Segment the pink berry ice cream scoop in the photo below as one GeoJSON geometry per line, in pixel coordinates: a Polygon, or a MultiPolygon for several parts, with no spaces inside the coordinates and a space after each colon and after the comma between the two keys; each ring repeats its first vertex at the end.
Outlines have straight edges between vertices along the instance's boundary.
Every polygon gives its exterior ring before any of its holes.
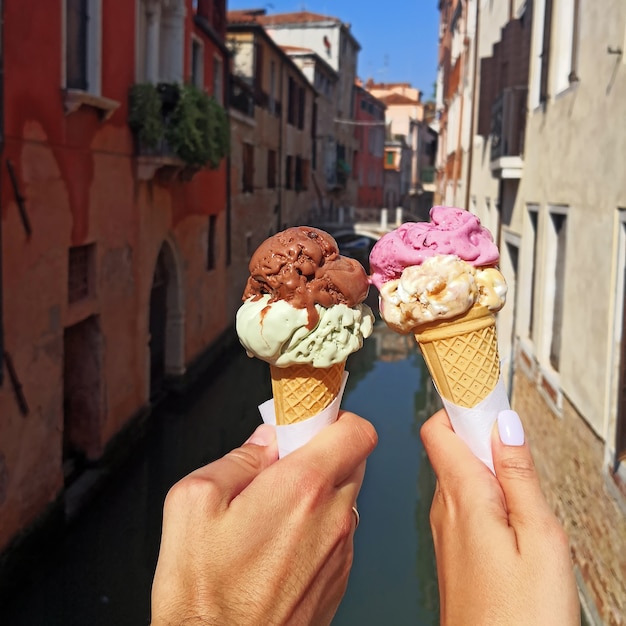
{"type": "Polygon", "coordinates": [[[392,329],[403,334],[414,333],[440,395],[460,406],[473,407],[493,391],[500,377],[500,367],[495,329],[495,313],[504,306],[507,288],[504,278],[497,268],[499,253],[491,235],[475,215],[458,208],[437,206],[430,209],[431,222],[406,223],[384,236],[375,244],[370,255],[371,281],[380,290],[380,315],[392,329]]]}

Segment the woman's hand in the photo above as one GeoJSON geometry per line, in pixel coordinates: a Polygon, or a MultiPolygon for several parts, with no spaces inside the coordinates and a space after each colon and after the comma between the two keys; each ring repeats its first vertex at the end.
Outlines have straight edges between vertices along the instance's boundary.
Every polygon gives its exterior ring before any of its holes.
{"type": "Polygon", "coordinates": [[[352,561],[355,517],[352,511],[363,480],[366,459],[378,441],[372,424],[350,413],[342,413],[338,421],[325,429],[306,445],[278,461],[273,427],[261,426],[243,446],[184,478],[170,490],[165,503],[162,541],[152,592],[152,626],[196,624],[329,624],[345,592],[352,561]]]}
{"type": "Polygon", "coordinates": [[[492,445],[496,477],[475,457],[452,429],[446,413],[442,409],[422,426],[421,436],[438,481],[431,509],[431,520],[437,563],[442,625],[526,625],[567,626],[580,625],[579,602],[566,535],[544,498],[519,418],[513,411],[503,411],[493,432],[492,445]]]}

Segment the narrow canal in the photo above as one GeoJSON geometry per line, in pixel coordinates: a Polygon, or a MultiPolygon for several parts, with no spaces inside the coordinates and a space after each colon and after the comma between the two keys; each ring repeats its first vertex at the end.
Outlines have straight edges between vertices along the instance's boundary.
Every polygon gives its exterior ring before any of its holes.
{"type": "MultiPolygon", "coordinates": [[[[29,578],[0,613],[2,626],[119,626],[149,624],[150,587],[158,550],[162,503],[168,488],[183,475],[241,443],[259,422],[257,405],[271,395],[268,367],[237,350],[205,376],[206,383],[183,398],[167,401],[152,414],[144,440],[90,503],[49,547],[29,560],[29,578]]],[[[396,626],[438,624],[438,603],[434,557],[428,521],[434,478],[419,438],[419,425],[437,406],[434,391],[413,340],[391,332],[383,325],[378,325],[363,349],[348,360],[349,379],[342,406],[371,420],[379,432],[379,445],[370,459],[358,504],[362,519],[355,538],[355,561],[347,592],[333,624],[339,626],[392,624],[396,626]]]]}

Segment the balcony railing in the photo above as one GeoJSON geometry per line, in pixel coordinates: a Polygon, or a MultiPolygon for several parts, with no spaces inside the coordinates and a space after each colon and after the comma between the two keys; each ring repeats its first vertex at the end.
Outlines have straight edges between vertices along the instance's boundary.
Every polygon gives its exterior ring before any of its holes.
{"type": "Polygon", "coordinates": [[[497,97],[492,107],[491,124],[490,134],[492,139],[491,148],[491,160],[493,161],[502,157],[511,156],[521,156],[523,153],[526,116],[527,96],[527,87],[512,87],[504,89],[497,97]]]}
{"type": "Polygon", "coordinates": [[[436,171],[434,165],[429,167],[423,167],[420,172],[420,178],[422,183],[433,183],[435,180],[435,173],[436,171]]]}
{"type": "Polygon", "coordinates": [[[254,118],[255,96],[253,89],[246,81],[232,74],[230,84],[230,90],[229,101],[230,107],[240,112],[249,117],[254,118]]]}

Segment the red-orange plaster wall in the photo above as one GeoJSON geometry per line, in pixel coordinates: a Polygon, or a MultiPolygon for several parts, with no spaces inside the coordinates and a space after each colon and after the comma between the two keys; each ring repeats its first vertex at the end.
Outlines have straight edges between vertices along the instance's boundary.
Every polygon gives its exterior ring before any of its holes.
{"type": "MultiPolygon", "coordinates": [[[[98,317],[103,339],[102,387],[102,418],[95,447],[96,455],[147,401],[149,389],[148,308],[156,259],[165,239],[177,249],[184,311],[184,360],[187,365],[214,341],[231,323],[225,312],[225,239],[226,173],[224,163],[216,170],[201,170],[189,181],[138,181],[131,134],[126,124],[128,90],[134,80],[135,3],[119,0],[103,2],[103,32],[102,95],[120,102],[120,108],[105,122],[94,108],[83,108],[66,116],[62,98],[61,0],[47,2],[46,11],[37,10],[35,1],[5,0],[5,142],[0,171],[0,214],[2,218],[3,294],[3,330],[6,350],[11,356],[30,411],[22,417],[8,378],[0,386],[0,551],[20,529],[32,522],[62,490],[63,388],[63,330],[93,314],[98,317]],[[95,243],[95,292],[87,301],[68,305],[68,256],[70,246],[95,243]],[[218,215],[217,269],[206,270],[208,215],[218,215]],[[5,161],[13,163],[19,188],[32,229],[32,236],[25,234],[5,161]]],[[[209,59],[217,49],[207,40],[205,46],[209,59]]]]}

